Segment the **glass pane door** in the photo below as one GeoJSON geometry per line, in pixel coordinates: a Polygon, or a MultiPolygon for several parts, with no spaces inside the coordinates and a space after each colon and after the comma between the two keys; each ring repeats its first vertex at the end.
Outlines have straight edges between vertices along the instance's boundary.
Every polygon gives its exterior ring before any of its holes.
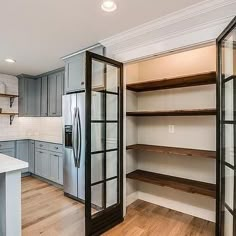
{"type": "Polygon", "coordinates": [[[235,18],[217,40],[218,54],[218,106],[219,110],[218,117],[218,141],[217,146],[221,148],[218,149],[218,161],[217,176],[218,188],[217,223],[217,235],[232,236],[236,236],[236,213],[235,215],[236,207],[236,160],[235,156],[236,138],[236,18],[235,18]]]}
{"type": "Polygon", "coordinates": [[[86,134],[86,222],[86,235],[97,235],[103,232],[109,228],[119,223],[123,220],[123,175],[122,169],[123,165],[122,158],[122,119],[123,115],[122,104],[122,82],[123,64],[107,58],[87,51],[86,58],[86,134]]]}

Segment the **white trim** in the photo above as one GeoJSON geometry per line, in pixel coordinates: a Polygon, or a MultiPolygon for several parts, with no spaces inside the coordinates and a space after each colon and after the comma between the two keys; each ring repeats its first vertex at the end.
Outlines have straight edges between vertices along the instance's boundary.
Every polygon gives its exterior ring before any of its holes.
{"type": "Polygon", "coordinates": [[[106,47],[108,56],[111,56],[124,62],[130,61],[153,54],[157,54],[173,50],[215,41],[217,37],[234,16],[236,11],[236,0],[206,0],[193,5],[160,18],[111,37],[99,42],[106,47]]]}

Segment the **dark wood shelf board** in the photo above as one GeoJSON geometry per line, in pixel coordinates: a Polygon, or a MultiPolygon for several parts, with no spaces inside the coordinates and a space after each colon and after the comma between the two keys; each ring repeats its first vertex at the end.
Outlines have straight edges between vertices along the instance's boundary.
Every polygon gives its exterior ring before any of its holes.
{"type": "Polygon", "coordinates": [[[216,72],[208,72],[206,73],[196,74],[187,76],[183,76],[174,78],[157,80],[154,80],[143,82],[129,84],[128,83],[126,87],[128,91],[129,90],[137,92],[143,92],[147,91],[160,90],[176,88],[184,87],[197,86],[203,85],[214,84],[216,83],[216,72]]]}
{"type": "Polygon", "coordinates": [[[142,111],[126,112],[126,115],[129,116],[203,116],[216,115],[216,109],[195,109],[191,110],[178,110],[160,111],[142,111]]]}
{"type": "Polygon", "coordinates": [[[0,97],[14,98],[20,97],[18,95],[8,94],[1,94],[0,92],[0,97]]]}
{"type": "Polygon", "coordinates": [[[128,150],[140,150],[144,151],[160,153],[167,154],[178,155],[185,156],[200,157],[207,158],[216,159],[216,152],[214,151],[203,150],[195,149],[181,148],[173,147],[161,146],[155,145],[137,144],[133,144],[135,145],[130,145],[125,148],[128,150]]]}
{"type": "Polygon", "coordinates": [[[190,193],[194,193],[214,198],[216,197],[216,186],[213,184],[198,181],[181,178],[172,176],[155,173],[141,170],[137,170],[128,174],[127,173],[127,178],[140,181],[143,182],[149,183],[155,185],[168,187],[190,193]]]}

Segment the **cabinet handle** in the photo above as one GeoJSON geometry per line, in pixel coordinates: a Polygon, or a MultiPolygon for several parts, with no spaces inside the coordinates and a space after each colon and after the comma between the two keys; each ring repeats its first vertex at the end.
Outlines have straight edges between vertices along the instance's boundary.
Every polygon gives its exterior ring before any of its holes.
{"type": "Polygon", "coordinates": [[[60,156],[54,154],[53,156],[58,157],[60,156]]]}
{"type": "Polygon", "coordinates": [[[56,150],[58,150],[58,147],[55,147],[56,150]]]}

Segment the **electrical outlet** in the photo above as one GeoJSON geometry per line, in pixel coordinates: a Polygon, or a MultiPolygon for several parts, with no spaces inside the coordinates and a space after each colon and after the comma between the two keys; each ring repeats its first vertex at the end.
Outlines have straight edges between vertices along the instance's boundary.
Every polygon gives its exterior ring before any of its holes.
{"type": "Polygon", "coordinates": [[[175,126],[173,125],[169,125],[169,133],[173,133],[171,134],[175,133],[175,126]]]}

